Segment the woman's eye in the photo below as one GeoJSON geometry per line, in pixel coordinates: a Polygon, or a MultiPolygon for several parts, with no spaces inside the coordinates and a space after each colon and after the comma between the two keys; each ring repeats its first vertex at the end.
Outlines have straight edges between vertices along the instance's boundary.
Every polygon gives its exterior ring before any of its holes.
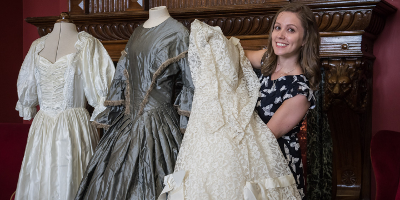
{"type": "Polygon", "coordinates": [[[279,26],[275,26],[274,30],[275,29],[276,30],[280,30],[280,27],[279,26]]]}
{"type": "Polygon", "coordinates": [[[295,30],[291,28],[289,28],[288,31],[291,32],[295,32],[295,30]]]}

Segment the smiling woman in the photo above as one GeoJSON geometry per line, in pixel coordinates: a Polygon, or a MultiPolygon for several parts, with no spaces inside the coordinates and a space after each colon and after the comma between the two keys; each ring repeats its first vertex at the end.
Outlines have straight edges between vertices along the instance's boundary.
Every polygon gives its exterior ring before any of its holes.
{"type": "Polygon", "coordinates": [[[321,78],[318,64],[319,58],[319,32],[312,12],[308,7],[301,4],[291,3],[279,10],[274,18],[270,32],[270,39],[268,45],[267,50],[253,51],[246,51],[246,56],[248,57],[254,68],[261,69],[262,74],[258,73],[259,79],[261,83],[260,94],[256,107],[258,114],[274,134],[296,180],[297,187],[301,195],[305,200],[303,169],[300,146],[297,135],[307,111],[314,108],[314,97],[313,92],[318,85],[321,78]]]}

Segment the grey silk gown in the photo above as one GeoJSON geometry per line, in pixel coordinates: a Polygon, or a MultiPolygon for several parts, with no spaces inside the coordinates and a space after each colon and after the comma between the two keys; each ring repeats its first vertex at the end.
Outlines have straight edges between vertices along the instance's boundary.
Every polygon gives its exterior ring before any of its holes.
{"type": "Polygon", "coordinates": [[[123,200],[127,199],[150,200],[156,199],[163,189],[163,180],[165,176],[173,172],[178,153],[183,136],[181,132],[185,130],[190,112],[194,89],[187,60],[186,52],[188,48],[189,32],[183,25],[174,19],[170,18],[154,28],[137,27],[132,34],[118,63],[115,75],[105,103],[107,109],[96,118],[97,127],[103,127],[107,130],[101,139],[87,168],[75,199],[80,200],[88,199],[93,200],[123,200]],[[181,91],[174,91],[174,85],[177,81],[183,85],[181,91]],[[175,93],[178,94],[176,99],[173,99],[175,93]]]}

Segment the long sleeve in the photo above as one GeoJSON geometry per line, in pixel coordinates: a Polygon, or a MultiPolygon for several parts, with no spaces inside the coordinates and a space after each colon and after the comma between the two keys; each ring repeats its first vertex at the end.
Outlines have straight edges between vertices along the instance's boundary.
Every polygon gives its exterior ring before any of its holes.
{"type": "MultiPolygon", "coordinates": [[[[183,85],[182,89],[178,95],[176,99],[174,104],[177,109],[180,116],[180,128],[183,133],[187,126],[191,110],[193,98],[194,91],[194,87],[189,66],[187,53],[186,56],[178,61],[178,65],[181,71],[181,81],[183,85]]],[[[176,48],[178,52],[176,53],[178,54],[188,50],[189,46],[189,35],[184,35],[178,42],[176,48]]]]}
{"type": "Polygon", "coordinates": [[[31,120],[35,116],[37,111],[36,107],[39,103],[38,98],[37,87],[37,83],[35,75],[35,51],[36,47],[40,40],[35,40],[37,41],[33,42],[29,50],[21,67],[18,78],[17,82],[18,98],[19,98],[16,105],[16,110],[19,111],[19,115],[25,120],[31,120]]]}
{"type": "Polygon", "coordinates": [[[82,63],[81,70],[82,68],[85,83],[84,90],[85,90],[85,94],[89,104],[95,108],[92,115],[91,120],[92,122],[96,117],[96,116],[105,110],[104,102],[106,98],[113,77],[115,72],[114,64],[113,63],[105,48],[103,46],[100,41],[93,37],[88,34],[88,37],[85,45],[82,51],[82,63]]]}

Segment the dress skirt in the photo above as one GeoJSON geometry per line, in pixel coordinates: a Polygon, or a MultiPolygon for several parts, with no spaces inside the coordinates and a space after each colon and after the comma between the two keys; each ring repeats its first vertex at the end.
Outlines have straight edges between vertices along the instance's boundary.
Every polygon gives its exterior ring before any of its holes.
{"type": "Polygon", "coordinates": [[[182,139],[182,134],[180,133],[178,116],[171,105],[166,105],[145,111],[143,115],[138,115],[132,120],[131,115],[127,115],[122,113],[117,117],[114,124],[108,129],[106,134],[102,138],[88,167],[75,200],[98,200],[133,199],[137,200],[148,199],[156,199],[161,192],[163,188],[162,184],[164,176],[173,172],[178,153],[182,139]]]}
{"type": "Polygon", "coordinates": [[[54,199],[67,200],[73,199],[75,195],[80,183],[87,165],[94,151],[99,139],[95,128],[90,123],[90,117],[88,111],[84,108],[72,108],[64,111],[55,116],[50,116],[44,111],[40,110],[34,119],[29,132],[25,153],[20,172],[15,199],[22,200],[54,199]]]}

